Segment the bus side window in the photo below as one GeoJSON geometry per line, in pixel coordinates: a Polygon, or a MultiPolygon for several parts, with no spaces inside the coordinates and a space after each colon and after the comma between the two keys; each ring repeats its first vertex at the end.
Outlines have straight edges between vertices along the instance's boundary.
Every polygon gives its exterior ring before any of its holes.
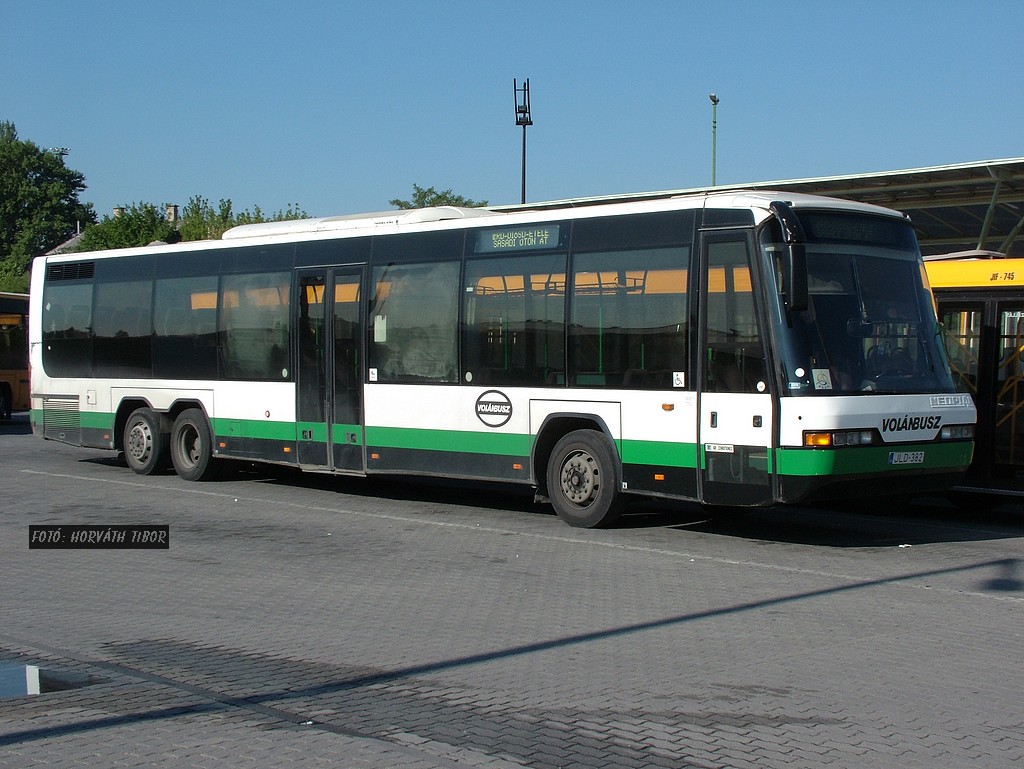
{"type": "Polygon", "coordinates": [[[565,254],[560,253],[526,256],[478,259],[466,263],[466,283],[463,294],[463,382],[484,385],[543,385],[556,383],[560,376],[564,382],[564,362],[565,254]]]}
{"type": "Polygon", "coordinates": [[[449,261],[424,264],[402,264],[377,267],[374,272],[374,295],[370,305],[370,320],[372,327],[370,334],[369,368],[375,370],[378,382],[457,382],[457,338],[459,262],[449,261]]]}
{"type": "Polygon", "coordinates": [[[681,386],[684,381],[688,362],[687,285],[690,251],[689,247],[668,247],[575,254],[574,259],[570,358],[576,384],[646,389],[664,389],[681,386]]]}
{"type": "Polygon", "coordinates": [[[706,302],[707,324],[707,343],[704,388],[710,392],[759,392],[759,385],[764,386],[766,375],[765,361],[758,326],[745,242],[710,243],[706,302]]]}
{"type": "Polygon", "coordinates": [[[224,276],[221,288],[221,324],[224,376],[229,379],[267,379],[273,381],[288,377],[287,359],[289,316],[290,274],[285,272],[224,276]]]}

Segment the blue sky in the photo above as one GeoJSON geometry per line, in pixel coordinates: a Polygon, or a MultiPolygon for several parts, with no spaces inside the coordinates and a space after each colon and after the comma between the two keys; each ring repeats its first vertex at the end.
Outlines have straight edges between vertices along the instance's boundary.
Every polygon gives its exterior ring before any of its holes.
{"type": "Polygon", "coordinates": [[[81,197],[104,216],[117,204],[184,203],[194,195],[274,212],[294,203],[314,216],[385,210],[391,198],[409,198],[414,183],[500,204],[520,201],[521,129],[515,125],[513,79],[530,78],[534,125],[528,129],[528,199],[533,201],[708,185],[711,178],[711,91],[718,93],[717,179],[722,184],[872,172],[1024,156],[1024,2],[899,0],[795,1],[574,0],[317,2],[246,0],[102,1],[0,0],[0,119],[15,122],[20,138],[71,150],[65,163],[85,175],[88,187],[81,197]]]}

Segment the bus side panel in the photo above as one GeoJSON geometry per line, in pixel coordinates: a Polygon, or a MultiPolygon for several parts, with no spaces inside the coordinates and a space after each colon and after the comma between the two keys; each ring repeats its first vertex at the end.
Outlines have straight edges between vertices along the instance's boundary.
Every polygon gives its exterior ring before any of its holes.
{"type": "Polygon", "coordinates": [[[215,455],[236,458],[291,464],[297,464],[296,444],[297,434],[294,384],[289,382],[228,382],[218,382],[215,388],[215,402],[209,410],[215,455]]]}
{"type": "Polygon", "coordinates": [[[478,388],[444,385],[369,384],[365,390],[367,472],[403,472],[453,477],[526,482],[530,480],[530,435],[528,402],[523,390],[478,388]]]}
{"type": "MultiPolygon", "coordinates": [[[[622,460],[622,478],[626,491],[696,499],[695,393],[682,391],[670,393],[593,391],[593,400],[585,399],[589,392],[542,389],[495,388],[455,386],[371,385],[366,388],[367,472],[404,472],[520,482],[537,482],[531,473],[531,450],[538,434],[552,419],[585,420],[605,431],[622,460]]],[[[542,475],[546,469],[538,466],[536,473],[542,475]]]]}
{"type": "Polygon", "coordinates": [[[621,450],[624,491],[635,492],[694,500],[698,498],[697,477],[698,472],[696,426],[696,393],[680,390],[669,392],[621,392],[623,432],[621,450]]]}

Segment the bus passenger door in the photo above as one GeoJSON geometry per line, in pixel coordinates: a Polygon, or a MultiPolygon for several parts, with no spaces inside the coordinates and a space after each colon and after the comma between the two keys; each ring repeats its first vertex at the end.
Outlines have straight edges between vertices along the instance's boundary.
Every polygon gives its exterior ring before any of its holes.
{"type": "Polygon", "coordinates": [[[760,316],[755,295],[756,279],[752,279],[751,266],[752,242],[747,232],[721,232],[704,233],[701,250],[699,347],[702,355],[699,385],[698,461],[701,501],[707,504],[747,506],[772,503],[774,497],[773,411],[771,378],[767,367],[760,316]]]}
{"type": "Polygon", "coordinates": [[[995,463],[994,440],[997,412],[996,398],[998,375],[1001,369],[997,364],[1006,354],[1004,340],[996,332],[995,301],[974,297],[962,298],[958,296],[952,299],[940,298],[938,302],[939,318],[943,328],[943,339],[955,385],[958,391],[970,394],[977,409],[977,419],[973,460],[967,474],[968,482],[989,484],[995,463]]]}
{"type": "Polygon", "coordinates": [[[362,268],[323,268],[300,271],[298,276],[297,321],[298,344],[297,383],[298,458],[299,465],[361,473],[364,469],[361,364],[362,359],[360,306],[362,268]]]}

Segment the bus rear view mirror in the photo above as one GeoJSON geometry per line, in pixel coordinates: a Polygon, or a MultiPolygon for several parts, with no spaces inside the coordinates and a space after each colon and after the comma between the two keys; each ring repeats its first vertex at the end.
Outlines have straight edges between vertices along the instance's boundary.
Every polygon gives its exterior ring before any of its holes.
{"type": "Polygon", "coordinates": [[[769,204],[769,209],[779,222],[785,246],[782,268],[783,278],[784,297],[787,308],[793,313],[808,309],[808,290],[806,249],[804,244],[806,239],[802,224],[789,203],[782,201],[774,201],[769,204]]]}
{"type": "Polygon", "coordinates": [[[863,339],[869,338],[874,335],[875,324],[861,319],[853,318],[848,321],[847,326],[847,334],[851,337],[863,339]]]}
{"type": "Polygon", "coordinates": [[[808,306],[808,293],[806,251],[804,243],[789,243],[786,248],[785,255],[785,296],[786,304],[790,311],[797,312],[806,310],[808,306]]]}

